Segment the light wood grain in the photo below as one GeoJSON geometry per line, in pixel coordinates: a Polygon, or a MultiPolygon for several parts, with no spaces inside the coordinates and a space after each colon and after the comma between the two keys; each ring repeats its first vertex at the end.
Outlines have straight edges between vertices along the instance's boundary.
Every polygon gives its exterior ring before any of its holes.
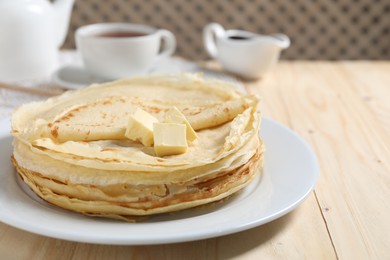
{"type": "MultiPolygon", "coordinates": [[[[280,109],[273,109],[273,116],[282,120],[290,127],[296,131],[312,144],[317,153],[321,167],[321,176],[315,191],[339,259],[383,259],[389,256],[387,249],[390,245],[390,225],[388,225],[389,214],[387,198],[390,194],[389,144],[387,132],[384,127],[386,119],[382,116],[377,114],[377,107],[369,107],[361,96],[368,95],[361,84],[358,93],[356,79],[353,72],[345,73],[346,70],[353,71],[356,63],[357,70],[361,70],[361,66],[366,65],[366,71],[373,71],[378,70],[374,63],[361,62],[357,63],[303,62],[282,63],[272,76],[283,80],[272,89],[268,87],[268,91],[263,91],[261,84],[258,85],[260,94],[264,97],[265,106],[275,101],[272,97],[279,96],[280,109]]],[[[376,88],[369,88],[369,95],[373,98],[384,101],[390,97],[386,92],[386,81],[379,81],[375,80],[376,88]]],[[[368,73],[364,75],[360,74],[360,78],[365,77],[364,81],[369,82],[372,74],[368,73]]],[[[381,108],[389,106],[384,103],[381,108]]]]}
{"type": "Polygon", "coordinates": [[[308,141],[317,154],[320,165],[320,176],[314,191],[303,204],[291,213],[268,224],[239,233],[212,239],[184,243],[148,246],[121,246],[95,245],[71,242],[48,238],[22,231],[0,223],[0,259],[256,259],[389,259],[390,237],[390,209],[388,200],[390,196],[390,144],[389,140],[390,122],[390,62],[317,62],[296,61],[279,63],[273,70],[260,80],[255,82],[245,82],[248,92],[261,95],[263,102],[262,107],[263,115],[274,119],[290,127],[308,141]]]}

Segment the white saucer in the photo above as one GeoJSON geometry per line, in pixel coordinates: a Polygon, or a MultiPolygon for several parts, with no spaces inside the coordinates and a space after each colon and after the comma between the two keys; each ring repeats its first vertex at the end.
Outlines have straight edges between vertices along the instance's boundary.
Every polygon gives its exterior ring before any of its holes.
{"type": "Polygon", "coordinates": [[[79,89],[94,83],[103,83],[109,80],[107,80],[94,76],[87,72],[84,67],[77,65],[68,65],[58,69],[52,76],[52,81],[57,85],[69,89],[79,89]]]}
{"type": "MultiPolygon", "coordinates": [[[[159,62],[156,66],[151,69],[147,74],[151,75],[156,74],[178,74],[186,72],[192,73],[201,72],[203,73],[205,78],[215,78],[228,81],[236,84],[238,90],[245,91],[241,83],[240,83],[233,77],[219,72],[203,69],[195,63],[180,58],[172,57],[159,62]]],[[[80,89],[94,83],[102,83],[112,81],[111,79],[106,79],[92,75],[81,65],[71,64],[62,67],[53,73],[52,78],[53,83],[67,89],[80,89]]]]}

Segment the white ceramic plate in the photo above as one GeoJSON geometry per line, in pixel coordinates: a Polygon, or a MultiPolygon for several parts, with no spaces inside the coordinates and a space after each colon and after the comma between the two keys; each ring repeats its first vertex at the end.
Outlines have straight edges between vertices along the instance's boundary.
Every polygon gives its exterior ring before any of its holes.
{"type": "Polygon", "coordinates": [[[61,209],[50,205],[39,199],[20,181],[10,161],[10,156],[12,152],[12,138],[9,134],[10,123],[9,119],[0,121],[1,128],[0,133],[1,168],[0,177],[0,221],[15,227],[31,232],[46,236],[68,240],[93,243],[131,245],[169,243],[196,240],[220,236],[252,228],[271,221],[284,215],[298,206],[312,191],[318,176],[318,165],[315,155],[308,145],[295,133],[283,126],[269,119],[262,120],[261,135],[265,142],[266,147],[264,172],[261,178],[257,178],[240,193],[225,201],[211,206],[206,206],[173,214],[169,214],[153,217],[145,222],[137,223],[131,223],[88,217],[61,209]]]}

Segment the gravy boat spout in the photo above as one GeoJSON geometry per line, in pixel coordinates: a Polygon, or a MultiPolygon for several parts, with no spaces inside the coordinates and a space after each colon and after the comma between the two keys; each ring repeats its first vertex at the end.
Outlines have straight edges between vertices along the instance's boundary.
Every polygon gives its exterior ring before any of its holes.
{"type": "Polygon", "coordinates": [[[287,49],[290,45],[290,40],[288,36],[284,34],[280,34],[274,34],[270,36],[274,39],[275,44],[281,48],[282,49],[287,49]]]}

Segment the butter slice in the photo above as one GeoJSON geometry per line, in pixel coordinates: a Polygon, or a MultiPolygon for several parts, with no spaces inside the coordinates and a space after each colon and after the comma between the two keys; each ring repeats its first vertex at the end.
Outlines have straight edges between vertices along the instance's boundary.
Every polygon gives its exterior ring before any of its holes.
{"type": "Polygon", "coordinates": [[[125,136],[131,140],[141,142],[145,146],[152,146],[154,141],[153,128],[153,124],[159,121],[150,114],[143,110],[138,108],[134,114],[130,116],[125,134],[125,136]]]}
{"type": "Polygon", "coordinates": [[[197,135],[196,133],[186,118],[176,107],[173,107],[167,111],[164,118],[164,122],[168,123],[172,123],[185,124],[186,126],[186,137],[189,142],[192,142],[197,139],[197,135]]]}
{"type": "Polygon", "coordinates": [[[153,123],[154,135],[154,149],[157,156],[175,155],[185,153],[187,150],[186,129],[186,125],[182,124],[172,123],[153,123]]]}

